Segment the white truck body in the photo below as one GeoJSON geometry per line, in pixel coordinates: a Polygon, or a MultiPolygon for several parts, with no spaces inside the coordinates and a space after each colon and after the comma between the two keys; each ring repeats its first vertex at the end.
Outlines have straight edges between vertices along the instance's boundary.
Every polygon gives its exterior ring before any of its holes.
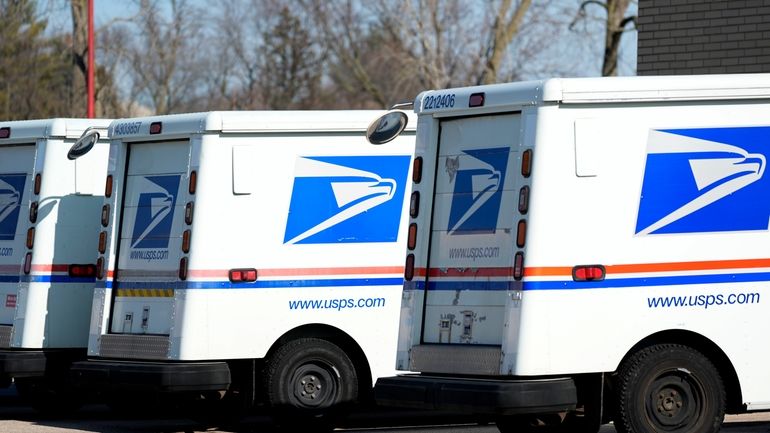
{"type": "Polygon", "coordinates": [[[101,128],[105,134],[111,120],[103,119],[49,119],[24,121],[0,122],[0,365],[3,375],[13,377],[29,377],[47,375],[57,360],[84,358],[87,344],[91,303],[95,279],[93,271],[95,256],[93,249],[99,232],[98,217],[103,195],[109,148],[106,139],[97,143],[88,155],[71,161],[66,156],[75,141],[88,128],[101,128]],[[90,268],[90,276],[72,269],[73,265],[82,268],[90,268]]]}
{"type": "MultiPolygon", "coordinates": [[[[770,330],[769,308],[765,296],[770,287],[770,200],[770,177],[765,169],[770,155],[770,74],[722,76],[555,79],[423,92],[414,102],[418,118],[416,154],[423,168],[412,188],[420,203],[410,222],[417,232],[408,251],[397,359],[397,369],[423,373],[380,380],[376,390],[378,402],[504,414],[571,411],[585,404],[595,421],[614,419],[620,431],[659,431],[671,427],[664,418],[679,420],[684,431],[709,431],[712,426],[683,410],[702,411],[720,422],[725,409],[729,412],[770,409],[770,375],[764,367],[770,360],[770,352],[761,342],[770,330]],[[674,370],[693,372],[681,381],[704,383],[703,398],[640,412],[608,410],[607,398],[617,407],[634,407],[622,398],[657,399],[653,391],[635,383],[631,372],[662,351],[675,360],[693,350],[714,369],[674,365],[674,370]],[[510,400],[537,385],[540,398],[510,400]],[[710,388],[714,370],[721,378],[723,395],[710,388]]],[[[668,381],[673,373],[650,369],[661,390],[679,389],[668,381]]]]}
{"type": "Polygon", "coordinates": [[[365,128],[382,113],[377,111],[275,112],[213,112],[118,120],[112,124],[109,172],[115,189],[103,202],[109,213],[106,229],[106,246],[99,259],[104,266],[94,294],[88,354],[90,361],[75,368],[84,382],[109,377],[109,388],[138,384],[133,376],[116,376],[127,360],[134,369],[155,368],[160,360],[170,367],[157,375],[170,378],[164,386],[147,385],[159,391],[210,391],[239,388],[240,375],[261,376],[250,362],[267,358],[287,341],[316,336],[345,347],[356,364],[359,382],[370,387],[378,376],[393,374],[402,283],[409,182],[414,141],[414,123],[402,138],[379,147],[371,146],[364,137],[365,128]],[[198,377],[191,383],[168,385],[180,379],[179,371],[198,377]]]}

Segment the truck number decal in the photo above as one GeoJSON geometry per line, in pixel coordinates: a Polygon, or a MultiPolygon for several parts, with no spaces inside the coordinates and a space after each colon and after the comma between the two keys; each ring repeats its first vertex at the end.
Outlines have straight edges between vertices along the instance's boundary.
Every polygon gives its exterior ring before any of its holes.
{"type": "Polygon", "coordinates": [[[450,94],[428,95],[425,99],[424,109],[433,109],[450,108],[454,107],[455,101],[455,94],[451,93],[450,94]]]}

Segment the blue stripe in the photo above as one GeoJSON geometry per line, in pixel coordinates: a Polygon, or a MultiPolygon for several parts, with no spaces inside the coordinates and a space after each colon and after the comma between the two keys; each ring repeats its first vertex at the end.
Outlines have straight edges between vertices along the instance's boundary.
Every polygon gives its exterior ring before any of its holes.
{"type": "Polygon", "coordinates": [[[94,283],[96,278],[77,278],[66,275],[25,275],[23,276],[0,276],[0,283],[8,282],[15,283],[28,283],[32,282],[37,283],[41,282],[48,283],[94,283]]]}
{"type": "Polygon", "coordinates": [[[18,275],[13,276],[7,275],[0,275],[0,283],[8,283],[8,282],[13,283],[17,283],[21,280],[20,279],[18,275]]]}
{"type": "Polygon", "coordinates": [[[112,281],[105,281],[105,286],[109,288],[132,289],[248,289],[279,288],[297,288],[330,287],[371,286],[382,286],[393,285],[400,286],[403,282],[403,278],[359,278],[355,279],[327,279],[267,280],[248,283],[232,283],[228,281],[194,281],[184,282],[180,281],[172,282],[133,282],[121,281],[116,283],[112,281]]]}
{"type": "MultiPolygon", "coordinates": [[[[647,277],[609,279],[601,281],[578,282],[571,280],[545,281],[523,281],[522,290],[569,290],[588,289],[683,285],[758,282],[770,281],[770,272],[760,272],[758,273],[742,273],[647,277]]],[[[452,281],[443,280],[438,282],[430,281],[426,284],[430,290],[442,290],[446,291],[461,290],[509,290],[516,281],[500,282],[456,280],[452,281]]],[[[413,281],[405,283],[404,290],[425,290],[426,281],[413,281]]]]}

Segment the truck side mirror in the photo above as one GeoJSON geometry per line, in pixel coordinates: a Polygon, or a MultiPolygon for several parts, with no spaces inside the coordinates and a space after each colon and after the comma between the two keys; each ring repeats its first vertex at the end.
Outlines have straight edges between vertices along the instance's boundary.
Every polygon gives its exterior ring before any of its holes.
{"type": "Polygon", "coordinates": [[[366,135],[369,142],[376,145],[387,143],[397,137],[407,126],[408,118],[406,114],[400,111],[391,111],[380,117],[370,124],[367,130],[366,135]]]}
{"type": "Polygon", "coordinates": [[[68,152],[67,156],[69,160],[74,160],[90,151],[100,138],[100,133],[95,128],[88,128],[83,133],[79,139],[75,142],[68,152]]]}

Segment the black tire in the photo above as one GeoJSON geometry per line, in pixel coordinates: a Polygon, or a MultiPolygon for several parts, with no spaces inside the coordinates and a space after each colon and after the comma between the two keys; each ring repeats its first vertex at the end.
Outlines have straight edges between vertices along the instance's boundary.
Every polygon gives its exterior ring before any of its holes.
{"type": "Polygon", "coordinates": [[[725,407],[725,390],[719,373],[712,363],[701,353],[691,348],[675,344],[661,344],[645,348],[631,356],[618,370],[616,391],[617,407],[615,426],[619,433],[716,433],[720,428],[724,419],[725,407]]]}
{"type": "Polygon", "coordinates": [[[17,378],[14,380],[17,391],[22,400],[39,412],[47,416],[66,417],[71,416],[80,409],[84,402],[84,397],[82,393],[74,389],[72,385],[66,381],[60,380],[55,380],[44,377],[30,377],[28,378],[17,378]]]}
{"type": "Polygon", "coordinates": [[[354,364],[341,348],[328,341],[315,338],[303,338],[288,342],[275,351],[267,360],[263,377],[267,404],[275,410],[279,424],[285,425],[312,422],[319,428],[327,426],[353,404],[358,400],[358,379],[354,364]]]}

